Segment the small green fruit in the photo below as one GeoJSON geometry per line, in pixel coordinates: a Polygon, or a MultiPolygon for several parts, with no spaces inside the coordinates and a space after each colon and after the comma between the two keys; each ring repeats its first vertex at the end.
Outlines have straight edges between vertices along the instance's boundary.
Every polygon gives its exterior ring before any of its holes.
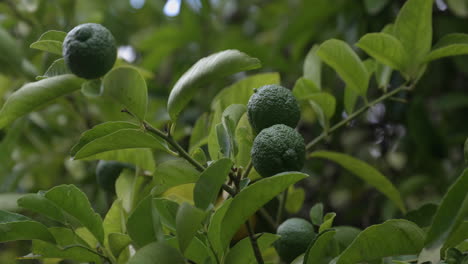
{"type": "Polygon", "coordinates": [[[275,247],[278,253],[282,260],[288,263],[292,262],[293,260],[306,251],[309,245],[316,236],[312,224],[305,220],[300,218],[290,218],[284,222],[279,226],[277,230],[277,234],[281,236],[275,243],[275,247]]]}
{"type": "Polygon", "coordinates": [[[101,25],[92,23],[78,25],[67,34],[63,43],[63,56],[66,64],[72,73],[80,77],[88,79],[95,79],[104,75],[113,67],[116,59],[117,51],[115,41],[110,31],[101,25]]]}
{"type": "Polygon", "coordinates": [[[247,106],[248,110],[248,116],[250,124],[257,133],[264,129],[276,124],[283,124],[295,128],[300,118],[300,108],[298,102],[290,90],[279,85],[267,85],[257,89],[256,89],[254,93],[250,98],[247,106]]]}
{"type": "Polygon", "coordinates": [[[303,138],[297,131],[290,127],[282,124],[272,126],[261,131],[254,140],[251,152],[253,166],[260,175],[264,177],[268,177],[282,172],[291,171],[300,171],[304,165],[305,159],[305,143],[303,138]]]}

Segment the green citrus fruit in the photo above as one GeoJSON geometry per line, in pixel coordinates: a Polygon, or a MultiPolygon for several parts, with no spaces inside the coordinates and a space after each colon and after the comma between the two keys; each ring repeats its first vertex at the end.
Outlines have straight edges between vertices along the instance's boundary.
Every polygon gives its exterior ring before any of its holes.
{"type": "Polygon", "coordinates": [[[88,79],[94,79],[102,76],[108,72],[114,65],[116,58],[117,51],[115,41],[110,31],[101,25],[92,23],[78,25],[67,34],[63,43],[63,56],[66,64],[72,73],[80,77],[88,79]]]}
{"type": "Polygon", "coordinates": [[[115,190],[115,183],[117,179],[121,173],[124,168],[130,168],[129,164],[113,161],[100,160],[97,165],[96,170],[96,179],[99,186],[105,190],[114,194],[115,190]]]}
{"type": "Polygon", "coordinates": [[[248,116],[250,124],[257,133],[264,129],[276,124],[284,124],[291,127],[295,127],[300,119],[300,110],[298,102],[290,90],[279,85],[267,85],[257,89],[256,89],[254,93],[250,98],[247,106],[248,110],[248,116]]]}
{"type": "Polygon", "coordinates": [[[278,124],[262,130],[256,137],[253,143],[251,153],[253,166],[261,176],[268,177],[286,171],[300,171],[304,165],[305,157],[305,143],[303,137],[294,129],[288,126],[282,124],[278,124]]]}
{"type": "Polygon", "coordinates": [[[290,218],[281,224],[277,230],[277,234],[281,236],[275,243],[275,247],[278,253],[282,260],[288,263],[292,262],[294,259],[306,251],[309,245],[315,237],[315,233],[312,224],[305,220],[300,218],[290,218]]]}

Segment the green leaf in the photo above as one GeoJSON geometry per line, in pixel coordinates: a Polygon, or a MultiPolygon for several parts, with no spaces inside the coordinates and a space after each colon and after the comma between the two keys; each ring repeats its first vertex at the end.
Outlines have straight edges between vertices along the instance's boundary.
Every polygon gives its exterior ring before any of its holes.
{"type": "Polygon", "coordinates": [[[317,264],[328,263],[326,256],[326,250],[331,244],[336,233],[336,230],[330,229],[322,232],[316,237],[309,247],[305,253],[304,258],[303,264],[317,264]]]}
{"type": "Polygon", "coordinates": [[[406,52],[410,57],[409,61],[411,62],[406,72],[410,77],[415,78],[418,73],[424,58],[431,49],[432,39],[432,12],[433,0],[409,0],[404,4],[397,17],[394,26],[394,35],[402,44],[406,52]]]}
{"type": "Polygon", "coordinates": [[[314,225],[320,226],[323,222],[323,204],[321,203],[317,203],[311,208],[309,213],[311,221],[314,225]]]}
{"type": "Polygon", "coordinates": [[[173,121],[176,120],[179,114],[200,88],[211,80],[221,78],[238,72],[255,69],[261,67],[260,61],[236,50],[227,50],[210,55],[200,60],[195,64],[186,72],[182,75],[174,86],[169,96],[168,103],[168,111],[173,121]]]}
{"type": "Polygon", "coordinates": [[[234,199],[229,199],[224,201],[221,205],[214,213],[211,218],[210,224],[208,228],[208,237],[212,245],[214,250],[218,256],[218,257],[222,257],[225,248],[224,247],[220,238],[220,234],[224,217],[230,206],[233,200],[234,199]]]}
{"type": "Polygon", "coordinates": [[[62,44],[67,34],[66,32],[58,31],[54,30],[50,30],[42,34],[38,40],[30,45],[30,48],[36,49],[52,53],[58,55],[62,56],[62,44]]]}
{"type": "Polygon", "coordinates": [[[128,264],[154,264],[156,259],[159,264],[185,264],[185,260],[179,251],[163,242],[154,242],[147,245],[136,252],[131,258],[128,262],[128,264]]]}
{"type": "Polygon", "coordinates": [[[54,61],[44,74],[44,75],[36,77],[37,80],[40,80],[45,79],[51,77],[67,74],[71,74],[71,72],[65,64],[63,57],[54,61]]]}
{"type": "Polygon", "coordinates": [[[444,196],[435,215],[431,226],[427,233],[426,239],[424,243],[424,248],[419,257],[418,263],[422,263],[426,261],[430,261],[433,263],[437,263],[440,259],[440,250],[443,246],[445,242],[462,223],[468,214],[468,194],[466,186],[468,186],[468,169],[465,170],[452,186],[449,189],[444,196]]]}
{"type": "Polygon", "coordinates": [[[22,215],[1,210],[0,211],[0,242],[5,242],[19,240],[31,240],[36,239],[45,241],[55,243],[55,239],[52,234],[48,231],[47,227],[40,223],[32,220],[22,215]]]}
{"type": "Polygon", "coordinates": [[[126,225],[128,234],[131,238],[136,246],[140,248],[154,241],[157,241],[157,234],[155,229],[153,225],[153,218],[151,213],[152,207],[152,199],[151,194],[141,201],[129,216],[128,220],[126,225]]]}
{"type": "Polygon", "coordinates": [[[113,122],[106,122],[95,126],[91,129],[84,132],[81,136],[77,144],[72,148],[71,153],[70,151],[71,156],[75,156],[77,152],[81,149],[86,145],[90,143],[96,139],[103,137],[118,131],[122,129],[138,129],[139,127],[138,125],[128,122],[118,121],[113,122]]]}
{"type": "Polygon", "coordinates": [[[321,90],[321,73],[322,63],[319,56],[317,54],[319,47],[318,45],[314,45],[309,51],[307,55],[306,56],[303,67],[303,78],[307,79],[313,82],[313,84],[319,89],[317,90],[321,90]]]}
{"type": "Polygon", "coordinates": [[[232,201],[224,217],[221,225],[220,240],[224,248],[226,247],[238,228],[246,222],[249,218],[252,215],[265,204],[286,189],[291,185],[304,178],[308,175],[298,172],[284,172],[271,177],[263,179],[243,189],[232,201]]]}
{"type": "Polygon", "coordinates": [[[172,187],[189,183],[194,183],[198,180],[200,173],[189,163],[185,160],[181,159],[175,159],[161,163],[156,169],[154,174],[154,180],[157,185],[157,190],[154,191],[153,194],[158,195],[162,194],[163,192],[172,187]]]}
{"type": "Polygon", "coordinates": [[[299,100],[306,100],[310,95],[321,92],[320,91],[320,90],[313,82],[313,81],[300,77],[296,82],[293,88],[292,92],[295,97],[299,100]]]}
{"type": "Polygon", "coordinates": [[[305,198],[305,192],[304,188],[300,187],[295,188],[294,186],[290,186],[288,190],[285,206],[286,211],[291,214],[294,214],[299,212],[303,206],[305,198]]]}
{"type": "MultiPolygon", "coordinates": [[[[253,264],[257,263],[252,247],[251,243],[249,238],[247,237],[236,243],[234,247],[231,248],[226,256],[225,260],[225,264],[253,264]]],[[[257,239],[257,243],[259,248],[261,252],[269,248],[279,237],[278,235],[267,233],[265,233],[260,235],[257,239]]]]}
{"type": "Polygon", "coordinates": [[[397,70],[404,70],[406,65],[406,60],[408,56],[403,46],[399,40],[393,36],[389,34],[383,33],[368,33],[362,37],[356,45],[379,62],[383,64],[387,65],[397,70]]]}
{"type": "Polygon", "coordinates": [[[332,212],[331,213],[327,213],[324,217],[323,222],[320,226],[319,229],[319,233],[320,233],[326,230],[331,228],[333,224],[334,218],[336,217],[336,213],[332,212]]]}
{"type": "Polygon", "coordinates": [[[122,204],[122,200],[119,198],[115,200],[114,201],[111,207],[107,213],[103,221],[103,227],[105,236],[105,240],[104,243],[107,248],[109,246],[108,242],[109,234],[114,233],[123,233],[124,231],[124,226],[126,221],[126,217],[122,204]]]}
{"type": "Polygon", "coordinates": [[[0,129],[4,128],[20,117],[30,112],[46,105],[56,98],[72,92],[79,89],[83,80],[71,74],[64,75],[58,76],[26,84],[9,96],[7,100],[0,111],[0,129]]]}
{"type": "MultiPolygon", "coordinates": [[[[221,154],[223,154],[224,157],[229,157],[232,150],[231,149],[230,139],[228,135],[226,130],[225,130],[223,125],[220,123],[215,127],[216,129],[216,136],[218,140],[219,150],[221,154]]],[[[216,156],[212,159],[216,159],[217,156],[216,156]]]]}
{"type": "Polygon", "coordinates": [[[394,186],[387,178],[374,168],[364,162],[349,156],[345,154],[333,152],[323,151],[318,151],[311,154],[310,157],[313,158],[315,157],[328,159],[333,161],[339,164],[343,167],[348,170],[374,187],[385,195],[398,206],[403,213],[406,211],[403,201],[399,192],[394,186]]]}
{"type": "Polygon", "coordinates": [[[330,39],[332,40],[325,41],[320,47],[317,53],[323,61],[335,70],[347,85],[352,90],[362,96],[365,96],[367,91],[369,80],[369,75],[362,61],[347,43],[343,41],[335,39],[330,39]]]}
{"type": "Polygon", "coordinates": [[[415,223],[420,227],[422,228],[430,226],[432,222],[434,216],[436,212],[438,207],[437,205],[432,203],[428,203],[415,210],[413,210],[407,213],[404,218],[410,221],[415,223]]]}
{"type": "Polygon", "coordinates": [[[345,88],[344,93],[344,105],[346,113],[349,115],[353,113],[359,96],[354,90],[347,88],[345,88]]]}
{"type": "Polygon", "coordinates": [[[254,139],[254,135],[246,114],[245,113],[240,120],[237,126],[236,131],[236,137],[235,141],[237,142],[238,148],[238,152],[235,160],[237,165],[241,167],[246,168],[250,160],[250,154],[254,139]]]}
{"type": "Polygon", "coordinates": [[[468,15],[468,3],[464,0],[447,0],[446,2],[449,8],[455,15],[466,18],[468,15]]]}
{"type": "MultiPolygon", "coordinates": [[[[56,242],[56,246],[63,248],[64,247],[71,245],[81,245],[87,247],[91,246],[79,236],[78,235],[76,231],[69,228],[61,227],[52,227],[48,229],[50,233],[54,236],[56,242]]],[[[86,228],[81,228],[81,230],[86,230],[86,228]]]]}
{"type": "Polygon", "coordinates": [[[457,246],[458,245],[464,241],[468,239],[468,220],[465,220],[464,222],[460,224],[458,228],[448,237],[441,251],[442,253],[446,251],[446,249],[457,246]]]}
{"type": "Polygon", "coordinates": [[[206,144],[207,144],[207,135],[209,134],[210,122],[210,117],[207,113],[203,113],[197,120],[191,132],[191,134],[189,142],[189,153],[192,153],[196,149],[206,144]]]}
{"type": "Polygon", "coordinates": [[[38,194],[28,194],[17,200],[17,202],[20,207],[30,210],[34,212],[42,214],[50,218],[63,224],[68,223],[61,209],[51,201],[44,196],[44,193],[40,193],[38,194]]]}
{"type": "Polygon", "coordinates": [[[227,136],[228,136],[231,151],[228,155],[228,157],[235,157],[238,152],[238,147],[235,138],[235,134],[237,126],[240,120],[243,115],[247,110],[246,106],[241,104],[233,104],[225,109],[222,116],[222,123],[227,136]]]}
{"type": "Polygon", "coordinates": [[[22,64],[22,60],[23,56],[22,52],[21,47],[9,32],[2,27],[0,27],[0,63],[2,63],[2,68],[1,66],[0,72],[12,73],[16,73],[16,70],[20,68],[22,64]]]}
{"type": "Polygon", "coordinates": [[[140,121],[145,120],[145,117],[147,109],[147,103],[148,99],[146,82],[137,69],[129,66],[123,66],[121,67],[115,68],[105,75],[102,85],[103,85],[103,94],[112,98],[116,101],[121,104],[122,108],[127,110],[137,117],[140,121]]]}
{"type": "Polygon", "coordinates": [[[77,220],[93,234],[99,242],[104,243],[104,233],[101,216],[93,211],[92,207],[85,194],[74,185],[60,185],[51,189],[45,193],[45,198],[53,202],[59,208],[75,218],[77,220]]]}
{"type": "Polygon", "coordinates": [[[336,235],[335,233],[334,239],[337,243],[339,248],[339,252],[341,252],[349,246],[359,234],[361,231],[360,229],[350,226],[336,226],[332,229],[336,230],[336,235]]]}
{"type": "Polygon", "coordinates": [[[132,242],[132,240],[128,235],[120,233],[110,233],[108,238],[109,242],[109,246],[113,255],[117,257],[118,257],[123,250],[132,242]]]}
{"type": "MultiPolygon", "coordinates": [[[[210,256],[214,257],[209,250],[205,244],[196,237],[194,237],[194,238],[186,250],[184,254],[187,259],[189,259],[195,263],[214,263],[210,257],[210,256]],[[208,262],[211,261],[213,262],[208,262]]],[[[166,240],[167,243],[173,247],[179,249],[177,238],[173,237],[171,238],[166,240]]]]}
{"type": "Polygon", "coordinates": [[[329,124],[329,120],[333,117],[336,107],[336,101],[335,97],[331,94],[324,92],[319,93],[311,94],[306,97],[313,109],[316,113],[318,117],[320,123],[324,128],[328,128],[329,124]]]}
{"type": "Polygon", "coordinates": [[[468,34],[455,33],[453,34],[449,34],[445,36],[434,46],[432,51],[426,56],[425,61],[427,62],[445,57],[461,55],[465,55],[468,54],[468,34]]]}
{"type": "Polygon", "coordinates": [[[176,218],[179,205],[178,203],[171,200],[166,199],[162,198],[153,198],[152,203],[153,201],[153,209],[156,209],[159,215],[161,223],[175,233],[176,229],[176,218]]]}
{"type": "Polygon", "coordinates": [[[161,139],[143,131],[140,129],[122,129],[112,133],[95,139],[81,148],[74,149],[77,153],[72,157],[75,159],[81,159],[86,158],[99,153],[115,150],[125,149],[148,148],[163,150],[168,150],[166,143],[161,139]]]}
{"type": "Polygon", "coordinates": [[[396,219],[386,221],[382,224],[374,225],[369,227],[360,233],[348,248],[347,248],[339,255],[334,263],[339,264],[352,264],[362,262],[367,262],[382,259],[380,258],[391,256],[417,254],[423,246],[423,242],[425,238],[425,233],[415,224],[406,220],[396,219]]]}
{"type": "Polygon", "coordinates": [[[40,255],[43,259],[52,258],[56,258],[73,260],[81,262],[94,262],[97,264],[101,264],[102,262],[101,257],[97,254],[90,251],[90,249],[78,244],[66,246],[67,247],[58,247],[52,244],[38,240],[33,240],[32,245],[32,252],[37,255],[40,255]]]}
{"type": "Polygon", "coordinates": [[[184,253],[192,241],[196,233],[201,226],[202,221],[205,219],[205,212],[193,206],[188,203],[184,202],[179,207],[176,218],[176,230],[179,247],[182,253],[184,253]]]}
{"type": "Polygon", "coordinates": [[[209,205],[215,201],[220,190],[222,185],[226,180],[233,164],[233,163],[230,159],[224,158],[226,159],[221,159],[214,162],[207,168],[202,172],[195,186],[194,191],[194,201],[196,206],[202,210],[206,210],[209,206],[209,205]]]}

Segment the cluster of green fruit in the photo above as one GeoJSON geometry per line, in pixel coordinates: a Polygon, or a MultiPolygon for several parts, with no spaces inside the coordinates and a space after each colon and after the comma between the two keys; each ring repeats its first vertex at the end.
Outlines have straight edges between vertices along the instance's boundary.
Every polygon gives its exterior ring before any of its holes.
{"type": "MultiPolygon", "coordinates": [[[[298,171],[302,169],[305,159],[305,145],[303,137],[294,129],[299,121],[300,117],[300,109],[299,104],[290,90],[279,85],[267,85],[255,90],[248,103],[248,117],[251,125],[257,135],[254,141],[251,153],[253,165],[259,174],[264,177],[269,177],[281,172],[292,171],[298,171]]],[[[282,223],[277,230],[277,234],[281,236],[274,246],[282,260],[288,263],[292,262],[298,256],[306,251],[308,246],[315,237],[314,230],[312,224],[303,219],[297,218],[291,218],[282,223]]]]}

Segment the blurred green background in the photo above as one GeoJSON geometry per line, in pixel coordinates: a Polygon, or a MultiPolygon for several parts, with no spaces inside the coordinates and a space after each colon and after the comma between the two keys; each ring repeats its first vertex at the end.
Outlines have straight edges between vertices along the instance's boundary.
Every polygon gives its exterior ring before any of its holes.
{"type": "MultiPolygon", "coordinates": [[[[342,39],[352,45],[365,33],[379,31],[394,18],[405,1],[387,0],[149,0],[5,0],[0,2],[0,106],[9,95],[24,84],[35,80],[35,75],[42,75],[58,56],[28,48],[46,30],[68,31],[78,24],[89,22],[101,23],[112,32],[119,46],[118,52],[121,63],[131,63],[145,70],[150,97],[150,121],[161,128],[169,118],[165,108],[168,94],[174,83],[197,60],[212,53],[227,49],[237,49],[261,60],[263,67],[256,72],[279,72],[283,86],[291,88],[302,74],[303,60],[312,46],[331,38],[342,39]],[[5,42],[14,41],[15,50],[5,50],[5,42]],[[5,59],[5,53],[15,54],[17,60],[5,59]]],[[[468,58],[463,56],[433,62],[415,90],[376,106],[346,127],[340,130],[317,148],[344,152],[374,165],[398,187],[410,209],[415,209],[425,203],[437,201],[464,166],[463,144],[468,134],[468,95],[467,88],[468,58]]],[[[112,102],[105,99],[89,99],[78,92],[14,122],[0,145],[0,209],[17,210],[15,200],[23,193],[35,192],[63,183],[73,183],[86,191],[97,211],[103,213],[108,209],[110,197],[97,187],[94,173],[96,161],[71,161],[69,151],[82,132],[103,121],[127,119],[112,102]]],[[[289,213],[306,217],[311,206],[318,202],[323,202],[327,211],[337,212],[336,225],[344,224],[362,227],[399,215],[395,207],[379,193],[335,165],[321,160],[309,160],[304,170],[312,176],[297,187],[304,188],[304,197],[299,190],[298,201],[304,199],[302,210],[289,213]]],[[[456,32],[467,33],[468,2],[463,0],[438,0],[434,9],[434,42],[445,34],[456,32]]],[[[210,101],[220,89],[248,75],[238,74],[206,87],[191,103],[180,119],[175,136],[187,146],[193,124],[202,113],[210,111],[210,101]]],[[[324,65],[323,88],[337,97],[338,104],[334,122],[343,119],[343,83],[331,69],[324,65]]],[[[0,263],[16,263],[13,256],[28,254],[28,243],[0,244],[0,263]]],[[[321,133],[321,128],[308,108],[298,128],[308,142],[321,133]]],[[[374,98],[382,93],[371,79],[370,97],[374,98]]],[[[393,73],[390,86],[401,84],[401,77],[393,73]]],[[[156,153],[157,162],[167,158],[156,153]]],[[[364,60],[365,54],[356,49],[364,60]]]]}

